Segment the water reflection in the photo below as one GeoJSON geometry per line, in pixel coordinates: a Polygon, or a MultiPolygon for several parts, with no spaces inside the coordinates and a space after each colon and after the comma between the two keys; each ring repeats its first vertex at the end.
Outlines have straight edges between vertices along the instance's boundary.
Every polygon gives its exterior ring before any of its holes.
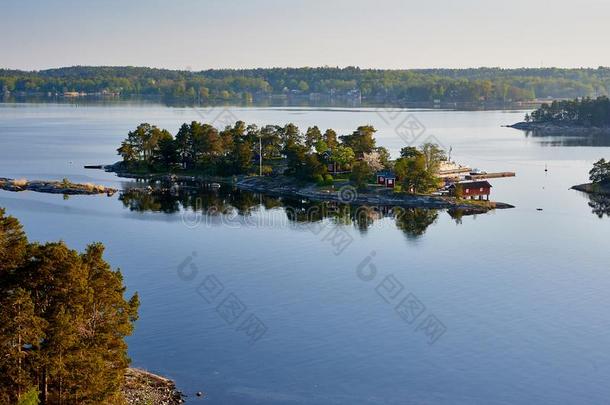
{"type": "MultiPolygon", "coordinates": [[[[118,197],[125,208],[135,212],[156,212],[170,214],[177,213],[199,215],[200,221],[210,224],[226,224],[231,226],[292,225],[313,223],[329,220],[340,225],[353,226],[362,233],[366,233],[371,227],[385,219],[394,220],[397,227],[411,240],[423,235],[430,225],[434,224],[439,216],[439,211],[434,209],[392,207],[388,206],[352,206],[331,201],[319,202],[301,199],[276,197],[243,191],[226,185],[218,189],[206,188],[206,184],[188,184],[182,183],[177,186],[147,183],[129,183],[118,197]]],[[[448,210],[447,213],[460,225],[463,216],[470,214],[462,210],[448,210]]]]}
{"type": "Polygon", "coordinates": [[[603,218],[605,214],[605,216],[610,217],[610,196],[597,194],[588,194],[589,201],[588,204],[592,209],[592,213],[596,215],[600,218],[603,218]]]}
{"type": "Polygon", "coordinates": [[[605,147],[610,146],[610,132],[605,132],[592,130],[587,132],[577,133],[559,130],[553,131],[544,130],[546,131],[525,131],[525,136],[530,137],[534,139],[544,146],[567,147],[583,146],[588,147],[605,147]]]}

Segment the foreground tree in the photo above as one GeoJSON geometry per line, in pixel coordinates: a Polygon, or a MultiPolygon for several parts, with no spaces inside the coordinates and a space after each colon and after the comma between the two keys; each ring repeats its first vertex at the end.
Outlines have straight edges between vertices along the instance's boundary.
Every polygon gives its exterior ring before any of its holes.
{"type": "Polygon", "coordinates": [[[3,252],[10,259],[0,274],[0,384],[0,403],[16,403],[24,394],[31,395],[32,389],[38,388],[42,404],[69,403],[87,404],[120,403],[120,388],[129,362],[125,337],[131,334],[137,316],[138,296],[134,295],[129,301],[124,299],[125,289],[120,271],[112,270],[102,257],[104,248],[102,244],[91,244],[82,255],[68,248],[64,243],[28,244],[17,221],[0,210],[0,229],[9,230],[0,233],[0,247],[17,246],[15,254],[3,252]],[[19,249],[25,243],[25,253],[19,249]]]}

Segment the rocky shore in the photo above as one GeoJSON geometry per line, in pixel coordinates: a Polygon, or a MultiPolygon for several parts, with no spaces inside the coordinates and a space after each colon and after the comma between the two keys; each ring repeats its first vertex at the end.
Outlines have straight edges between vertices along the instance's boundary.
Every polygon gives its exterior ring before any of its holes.
{"type": "Polygon", "coordinates": [[[464,211],[475,213],[484,213],[494,209],[500,209],[515,208],[511,205],[502,202],[459,200],[446,196],[399,194],[395,193],[390,189],[382,188],[374,191],[358,192],[352,187],[345,187],[350,183],[335,183],[334,189],[324,188],[319,188],[315,184],[299,182],[290,177],[282,176],[261,177],[257,176],[238,176],[228,177],[193,175],[159,174],[137,174],[126,172],[120,162],[104,167],[106,171],[115,172],[119,177],[134,178],[170,183],[187,182],[198,182],[206,184],[213,182],[229,185],[245,191],[255,192],[280,197],[295,198],[305,198],[316,201],[333,201],[357,205],[397,206],[409,208],[460,209],[464,211]]]}
{"type": "Polygon", "coordinates": [[[591,194],[610,196],[610,184],[606,184],[584,183],[586,184],[575,185],[570,188],[572,189],[580,191],[591,194]]]}
{"type": "Polygon", "coordinates": [[[457,200],[451,197],[422,195],[396,194],[393,190],[384,188],[374,191],[358,192],[351,187],[347,186],[330,189],[320,189],[314,185],[301,186],[287,178],[247,177],[239,180],[235,183],[236,187],[243,190],[279,196],[300,197],[318,201],[333,201],[357,205],[382,206],[393,206],[411,208],[452,209],[461,209],[466,211],[483,213],[493,209],[499,209],[514,208],[514,206],[504,203],[489,201],[479,201],[457,200]]]}
{"type": "Polygon", "coordinates": [[[82,184],[72,183],[65,179],[62,181],[48,181],[34,180],[18,179],[0,178],[0,189],[10,191],[17,192],[26,190],[44,193],[71,195],[85,195],[106,194],[110,196],[114,194],[118,190],[99,185],[88,183],[82,184]]]}
{"type": "Polygon", "coordinates": [[[125,381],[122,391],[127,405],[172,405],[184,403],[183,395],[177,390],[174,382],[168,379],[140,369],[130,368],[126,370],[125,381]]]}

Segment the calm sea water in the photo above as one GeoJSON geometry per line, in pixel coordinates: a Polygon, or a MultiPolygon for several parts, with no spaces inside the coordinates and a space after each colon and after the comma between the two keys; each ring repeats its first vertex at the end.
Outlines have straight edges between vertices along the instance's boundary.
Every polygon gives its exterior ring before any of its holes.
{"type": "Polygon", "coordinates": [[[200,194],[203,207],[194,196],[144,196],[131,194],[75,197],[0,191],[0,204],[23,223],[31,241],[63,240],[81,250],[92,240],[105,243],[107,261],[122,269],[129,292],[138,291],[142,304],[136,330],[129,340],[132,364],[174,378],[192,403],[302,404],[433,403],[494,404],[517,403],[606,403],[610,394],[610,250],[610,218],[592,213],[588,197],[568,187],[585,181],[593,161],[610,155],[609,141],[562,136],[538,137],[500,126],[518,121],[526,111],[481,111],[395,110],[381,115],[370,109],[250,108],[203,110],[126,103],[108,106],[64,104],[0,104],[0,177],[71,180],[127,187],[133,184],[108,173],[83,169],[83,165],[116,162],[115,150],[125,133],[141,122],[150,122],[175,132],[181,123],[192,119],[222,122],[236,117],[252,124],[296,122],[302,129],[315,124],[344,134],[365,123],[376,126],[378,144],[388,147],[394,156],[407,141],[395,129],[401,120],[415,116],[427,129],[414,143],[432,139],[449,148],[455,161],[489,171],[516,171],[518,177],[492,180],[492,199],[513,204],[517,208],[457,219],[445,212],[413,211],[396,220],[390,213],[372,214],[358,220],[329,206],[326,218],[311,223],[301,215],[312,206],[304,201],[285,201],[226,190],[200,194]],[[219,205],[225,213],[195,214],[190,206],[206,212],[219,205]],[[195,398],[196,391],[205,391],[206,399],[195,398]]]}

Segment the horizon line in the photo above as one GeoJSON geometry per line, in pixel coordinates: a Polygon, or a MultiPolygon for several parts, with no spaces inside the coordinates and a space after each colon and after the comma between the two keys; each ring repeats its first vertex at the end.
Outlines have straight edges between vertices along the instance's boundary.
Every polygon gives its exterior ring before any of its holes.
{"type": "Polygon", "coordinates": [[[215,67],[196,70],[187,66],[183,69],[178,68],[136,65],[77,65],[67,65],[52,67],[48,67],[37,69],[33,69],[6,67],[0,67],[0,70],[10,70],[31,73],[53,70],[72,68],[144,68],[162,70],[185,72],[198,73],[209,71],[234,70],[232,71],[255,70],[288,69],[337,69],[342,70],[352,68],[362,70],[403,71],[434,70],[470,70],[489,69],[512,70],[546,70],[551,69],[574,70],[591,70],[610,69],[610,66],[600,65],[596,67],[590,66],[571,67],[561,66],[544,66],[538,67],[528,66],[514,67],[492,66],[451,67],[421,67],[399,68],[371,67],[363,67],[355,65],[335,66],[326,65],[314,66],[289,66],[247,67],[215,67]]]}

